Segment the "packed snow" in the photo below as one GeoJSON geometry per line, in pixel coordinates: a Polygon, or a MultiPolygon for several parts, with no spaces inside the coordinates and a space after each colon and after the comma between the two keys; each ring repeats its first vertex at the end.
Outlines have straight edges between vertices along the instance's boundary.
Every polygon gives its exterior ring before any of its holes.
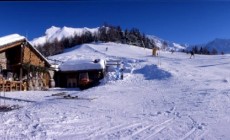
{"type": "MultiPolygon", "coordinates": [[[[189,54],[177,52],[173,53],[161,51],[158,52],[159,56],[155,57],[151,55],[151,50],[138,47],[113,43],[96,43],[80,45],[67,50],[62,54],[51,57],[53,59],[60,60],[65,62],[77,60],[89,59],[120,60],[124,66],[124,80],[116,80],[116,71],[109,71],[104,79],[100,81],[100,85],[82,91],[77,88],[71,89],[54,88],[47,91],[32,91],[10,92],[5,93],[6,100],[1,99],[1,104],[22,106],[19,109],[7,112],[0,112],[0,139],[74,139],[82,140],[89,139],[147,139],[151,140],[158,139],[172,139],[176,140],[199,139],[213,140],[218,139],[225,140],[230,139],[230,89],[229,87],[230,75],[229,71],[230,65],[229,61],[230,55],[214,55],[216,56],[196,55],[191,60],[189,54]],[[64,93],[79,97],[75,99],[66,99],[61,96],[64,93]]],[[[0,97],[4,97],[3,91],[0,97]]]]}

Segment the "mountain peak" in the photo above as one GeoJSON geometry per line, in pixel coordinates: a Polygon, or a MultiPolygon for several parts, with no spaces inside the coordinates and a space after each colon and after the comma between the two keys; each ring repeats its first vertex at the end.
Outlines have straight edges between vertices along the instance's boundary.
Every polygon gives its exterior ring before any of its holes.
{"type": "Polygon", "coordinates": [[[52,26],[50,28],[46,30],[45,34],[49,36],[50,35],[54,34],[61,29],[60,27],[52,26]]]}
{"type": "Polygon", "coordinates": [[[88,31],[92,33],[98,32],[99,28],[90,28],[92,29],[88,28],[84,27],[85,28],[74,28],[63,26],[65,27],[59,28],[61,27],[51,26],[51,27],[47,29],[44,36],[36,38],[31,41],[31,45],[32,44],[36,46],[42,45],[46,43],[47,42],[53,42],[56,38],[59,41],[66,38],[72,37],[76,35],[80,36],[81,35],[85,32],[88,31]]]}

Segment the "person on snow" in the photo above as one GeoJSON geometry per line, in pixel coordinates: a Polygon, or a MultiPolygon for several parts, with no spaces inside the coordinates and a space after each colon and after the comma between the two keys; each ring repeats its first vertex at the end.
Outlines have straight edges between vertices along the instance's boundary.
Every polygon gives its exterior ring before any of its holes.
{"type": "Polygon", "coordinates": [[[190,51],[191,57],[190,55],[190,60],[193,56],[193,59],[195,57],[194,52],[195,51],[190,51]]]}
{"type": "Polygon", "coordinates": [[[121,62],[120,69],[120,79],[123,80],[123,76],[124,68],[124,64],[125,63],[121,62]]]}

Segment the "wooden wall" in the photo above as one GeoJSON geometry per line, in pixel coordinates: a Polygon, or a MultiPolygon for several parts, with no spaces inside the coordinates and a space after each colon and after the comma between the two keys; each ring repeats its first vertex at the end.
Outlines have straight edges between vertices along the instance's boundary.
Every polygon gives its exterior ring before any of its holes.
{"type": "Polygon", "coordinates": [[[36,66],[45,67],[45,63],[44,60],[40,59],[42,58],[37,55],[39,54],[37,54],[33,51],[32,50],[32,49],[27,46],[24,47],[23,56],[23,63],[30,63],[32,65],[36,66]]]}
{"type": "Polygon", "coordinates": [[[0,53],[0,63],[2,67],[2,69],[6,69],[8,67],[6,65],[7,61],[6,57],[5,52],[1,52],[3,53],[0,53]]]}

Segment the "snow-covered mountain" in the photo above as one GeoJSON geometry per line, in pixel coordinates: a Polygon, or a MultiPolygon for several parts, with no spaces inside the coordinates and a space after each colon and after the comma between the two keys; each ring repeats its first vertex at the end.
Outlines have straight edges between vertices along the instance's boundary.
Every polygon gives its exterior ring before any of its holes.
{"type": "Polygon", "coordinates": [[[163,42],[164,40],[160,38],[153,35],[148,35],[147,37],[155,42],[155,45],[161,48],[163,46],[163,42]]]}
{"type": "Polygon", "coordinates": [[[198,49],[199,51],[201,47],[204,48],[206,48],[208,51],[213,52],[211,51],[216,50],[217,52],[217,54],[222,54],[222,52],[225,54],[229,54],[230,52],[230,39],[224,39],[216,38],[218,39],[214,39],[214,40],[207,43],[201,44],[197,44],[188,46],[187,49],[187,50],[191,50],[195,47],[199,48],[198,49]]]}
{"type": "Polygon", "coordinates": [[[188,45],[184,45],[177,43],[164,40],[158,37],[152,35],[148,35],[148,38],[153,40],[156,44],[157,47],[163,48],[164,44],[164,41],[167,45],[168,46],[164,49],[171,51],[170,50],[180,51],[187,48],[188,45]]]}
{"type": "MultiPolygon", "coordinates": [[[[99,29],[99,27],[95,28],[79,28],[65,27],[65,26],[62,28],[54,26],[50,27],[52,28],[47,29],[44,36],[33,39],[31,42],[34,46],[37,46],[45,44],[46,42],[50,42],[51,43],[56,39],[59,41],[65,38],[69,38],[74,36],[76,35],[80,36],[86,32],[90,32],[93,34],[97,34],[99,29]]],[[[154,41],[159,48],[163,48],[162,47],[165,41],[167,43],[167,47],[164,49],[168,50],[172,50],[179,51],[183,49],[186,49],[186,45],[182,45],[180,44],[167,41],[164,40],[155,36],[151,35],[147,35],[147,36],[149,39],[154,41]]]]}
{"type": "Polygon", "coordinates": [[[220,39],[218,38],[214,40],[207,43],[205,46],[208,50],[216,49],[220,55],[221,52],[227,53],[230,53],[230,39],[220,39]]]}
{"type": "MultiPolygon", "coordinates": [[[[76,35],[80,36],[86,32],[89,32],[93,34],[93,35],[98,33],[100,27],[94,28],[86,28],[88,27],[80,28],[65,27],[67,26],[62,27],[59,27],[53,26],[46,30],[45,35],[37,38],[35,38],[31,41],[30,41],[34,46],[38,46],[41,45],[41,46],[47,42],[53,43],[56,39],[59,41],[63,39],[73,37],[76,35]]],[[[169,51],[172,50],[178,51],[185,50],[191,50],[194,45],[193,46],[192,46],[185,44],[181,44],[165,40],[160,38],[153,35],[147,35],[147,36],[149,39],[154,41],[157,47],[162,48],[169,51]],[[165,45],[165,43],[167,47],[165,48],[164,47],[165,45]]],[[[214,49],[218,51],[218,55],[219,54],[222,52],[226,53],[230,53],[230,39],[216,39],[212,41],[211,41],[206,44],[199,45],[195,45],[196,46],[201,47],[205,47],[210,51],[212,51],[214,49]]]]}
{"type": "Polygon", "coordinates": [[[72,37],[76,35],[80,36],[81,35],[86,32],[91,32],[93,34],[98,32],[99,27],[97,28],[73,28],[64,26],[63,28],[58,27],[54,26],[50,27],[52,28],[47,29],[44,36],[36,38],[31,41],[30,42],[35,46],[42,45],[46,43],[46,42],[50,42],[50,43],[54,41],[56,38],[59,42],[62,39],[72,37]]]}

